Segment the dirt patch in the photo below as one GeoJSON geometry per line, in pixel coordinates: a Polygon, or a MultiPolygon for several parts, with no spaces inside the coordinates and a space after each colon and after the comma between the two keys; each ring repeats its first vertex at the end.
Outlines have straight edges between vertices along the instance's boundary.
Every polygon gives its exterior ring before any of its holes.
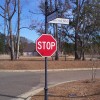
{"type": "MultiPolygon", "coordinates": [[[[93,82],[89,80],[74,82],[66,83],[53,87],[49,89],[48,90],[48,100],[100,100],[100,80],[97,79],[95,82],[93,82]]],[[[39,93],[38,94],[33,96],[32,99],[33,100],[44,100],[44,91],[43,91],[39,93]]]]}
{"type": "MultiPolygon", "coordinates": [[[[27,58],[21,58],[17,61],[4,60],[0,60],[0,69],[15,70],[33,70],[44,69],[45,64],[44,59],[45,58],[40,57],[36,57],[32,58],[34,57],[31,57],[27,58]]],[[[71,58],[67,59],[67,61],[64,61],[64,58],[60,58],[60,59],[59,61],[55,61],[53,60],[52,62],[52,58],[48,58],[48,69],[60,69],[75,68],[92,68],[93,65],[95,68],[100,68],[100,60],[94,61],[75,61],[71,58]]]]}

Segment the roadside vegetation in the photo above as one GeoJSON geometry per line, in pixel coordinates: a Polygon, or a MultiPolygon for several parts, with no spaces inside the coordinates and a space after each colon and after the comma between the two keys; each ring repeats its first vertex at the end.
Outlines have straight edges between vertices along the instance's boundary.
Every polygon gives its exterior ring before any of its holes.
{"type": "MultiPolygon", "coordinates": [[[[58,25],[48,24],[48,33],[53,35],[56,39],[58,44],[58,49],[55,55],[55,60],[59,60],[59,52],[65,54],[73,54],[75,58],[75,60],[85,60],[85,55],[88,54],[100,55],[100,19],[99,21],[100,15],[100,5],[99,0],[81,0],[81,2],[78,0],[49,0],[47,3],[47,14],[49,14],[54,11],[57,10],[58,14],[58,17],[62,18],[66,18],[70,20],[70,21],[69,25],[58,25]]],[[[22,2],[19,1],[21,0],[4,0],[4,2],[0,4],[0,16],[2,19],[3,24],[0,28],[4,28],[3,29],[0,33],[0,54],[9,54],[11,60],[18,60],[21,54],[23,54],[23,50],[24,44],[21,43],[20,30],[26,28],[30,30],[35,30],[39,35],[44,33],[45,28],[44,23],[44,21],[32,20],[29,26],[28,27],[20,25],[21,21],[20,18],[22,13],[23,14],[24,13],[21,7],[22,7],[22,2]],[[14,31],[14,25],[12,28],[13,18],[16,17],[17,27],[16,26],[16,31],[14,31]]],[[[41,0],[38,7],[40,10],[40,12],[43,16],[44,18],[45,12],[45,0],[41,0]]],[[[34,10],[30,9],[29,10],[30,14],[37,14],[38,16],[38,13],[32,11],[34,10]]]]}
{"type": "MultiPolygon", "coordinates": [[[[48,96],[49,100],[100,100],[100,79],[96,79],[96,72],[100,67],[100,0],[48,0],[48,2],[45,2],[45,0],[40,0],[38,8],[40,9],[40,15],[41,13],[44,18],[46,13],[45,10],[45,4],[47,4],[47,15],[51,14],[52,12],[57,11],[59,19],[60,18],[64,18],[69,19],[70,23],[67,25],[47,24],[48,28],[48,34],[51,34],[56,38],[58,47],[57,48],[57,52],[52,57],[48,57],[48,69],[63,69],[84,68],[90,68],[91,70],[91,79],[85,80],[81,80],[77,82],[66,83],[53,87],[49,88],[48,92],[48,96]]],[[[0,70],[44,70],[45,66],[44,62],[44,58],[40,57],[40,55],[33,57],[33,55],[29,56],[23,56],[24,48],[32,42],[23,37],[20,37],[20,30],[25,28],[31,30],[35,30],[39,36],[40,35],[44,33],[45,33],[45,25],[44,20],[40,21],[32,19],[30,25],[26,27],[27,26],[21,26],[21,16],[24,13],[21,7],[23,7],[23,2],[34,2],[34,0],[3,0],[3,1],[0,5],[0,16],[1,20],[0,27],[0,70]],[[16,18],[16,26],[13,24],[15,24],[13,18],[16,18]]],[[[31,100],[44,100],[44,93],[43,91],[33,96],[31,100]]],[[[34,14],[39,14],[39,13],[33,11],[33,9],[29,9],[30,14],[34,16],[34,14]]],[[[36,50],[35,50],[31,52],[36,52],[36,50]]],[[[25,20],[23,17],[22,19],[25,20]]]]}
{"type": "MultiPolygon", "coordinates": [[[[100,100],[100,80],[96,79],[95,82],[93,82],[90,80],[83,80],[75,82],[70,82],[55,86],[56,87],[52,87],[48,89],[48,100],[100,100]]],[[[44,93],[42,90],[41,92],[33,96],[31,100],[44,100],[44,93]]]]}

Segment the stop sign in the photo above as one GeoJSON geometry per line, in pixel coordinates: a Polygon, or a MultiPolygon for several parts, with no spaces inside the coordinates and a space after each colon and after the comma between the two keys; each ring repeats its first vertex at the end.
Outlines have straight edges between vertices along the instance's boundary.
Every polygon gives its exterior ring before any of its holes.
{"type": "Polygon", "coordinates": [[[57,49],[57,43],[53,36],[49,34],[42,34],[36,41],[36,50],[41,56],[46,57],[52,56],[56,51],[57,49]]]}

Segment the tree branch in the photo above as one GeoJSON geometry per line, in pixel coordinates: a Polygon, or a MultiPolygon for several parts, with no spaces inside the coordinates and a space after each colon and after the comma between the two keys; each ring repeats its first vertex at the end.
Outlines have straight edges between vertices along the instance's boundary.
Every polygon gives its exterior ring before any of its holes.
{"type": "Polygon", "coordinates": [[[38,14],[36,15],[40,14],[44,14],[42,13],[38,13],[32,12],[30,9],[29,12],[33,14],[38,14]]]}
{"type": "Polygon", "coordinates": [[[1,14],[0,15],[1,17],[7,20],[8,20],[6,17],[1,14]]]}
{"type": "Polygon", "coordinates": [[[21,27],[20,30],[25,28],[31,30],[33,30],[31,28],[27,27],[21,27]]]}
{"type": "Polygon", "coordinates": [[[16,0],[15,1],[15,3],[13,12],[10,17],[9,19],[13,19],[12,18],[16,11],[16,0]]]}
{"type": "Polygon", "coordinates": [[[0,8],[5,11],[5,10],[0,4],[0,8]]]}

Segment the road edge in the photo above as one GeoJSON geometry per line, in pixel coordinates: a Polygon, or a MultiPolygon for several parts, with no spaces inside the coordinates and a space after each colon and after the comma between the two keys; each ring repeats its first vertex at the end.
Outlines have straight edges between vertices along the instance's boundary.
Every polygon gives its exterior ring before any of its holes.
{"type": "MultiPolygon", "coordinates": [[[[31,89],[31,90],[25,93],[18,96],[17,95],[17,99],[10,99],[12,100],[24,100],[20,98],[25,98],[25,100],[31,100],[31,97],[44,90],[44,87],[42,87],[38,89],[34,88],[31,89]],[[35,91],[35,89],[36,89],[36,90],[35,91]],[[19,98],[20,99],[18,99],[18,98],[19,98]]],[[[58,85],[66,83],[78,81],[76,80],[70,80],[72,81],[67,81],[59,83],[54,85],[48,86],[48,88],[54,87],[58,85]]]]}
{"type": "MultiPolygon", "coordinates": [[[[96,70],[100,70],[100,68],[70,68],[68,69],[48,69],[48,72],[59,71],[72,71],[85,70],[92,70],[92,69],[96,70]]],[[[44,72],[43,68],[42,70],[0,70],[0,72],[44,72]]]]}

